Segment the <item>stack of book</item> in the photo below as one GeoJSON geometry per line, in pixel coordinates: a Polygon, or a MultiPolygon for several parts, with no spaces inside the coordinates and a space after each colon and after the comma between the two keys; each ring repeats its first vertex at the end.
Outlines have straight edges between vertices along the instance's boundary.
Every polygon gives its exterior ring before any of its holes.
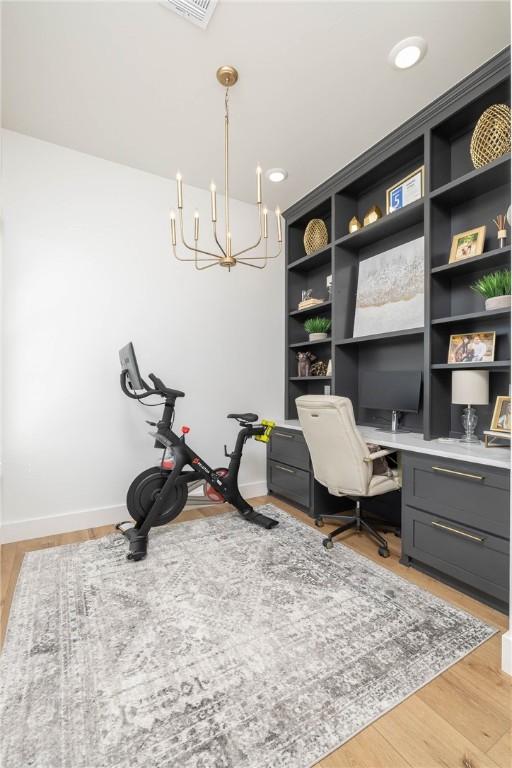
{"type": "Polygon", "coordinates": [[[298,304],[298,308],[299,310],[311,308],[320,305],[324,303],[324,300],[320,299],[310,298],[303,301],[302,301],[298,304]]]}

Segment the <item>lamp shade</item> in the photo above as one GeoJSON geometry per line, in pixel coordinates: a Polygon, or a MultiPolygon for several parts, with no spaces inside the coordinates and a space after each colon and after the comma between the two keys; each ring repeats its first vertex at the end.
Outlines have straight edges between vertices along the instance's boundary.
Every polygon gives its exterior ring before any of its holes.
{"type": "Polygon", "coordinates": [[[452,403],[466,405],[487,405],[489,402],[489,372],[484,370],[457,370],[452,372],[452,403]]]}

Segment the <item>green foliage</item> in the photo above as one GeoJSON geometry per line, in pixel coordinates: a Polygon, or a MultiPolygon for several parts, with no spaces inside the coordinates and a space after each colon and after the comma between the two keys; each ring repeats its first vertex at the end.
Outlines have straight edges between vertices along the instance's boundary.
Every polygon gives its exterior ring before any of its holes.
{"type": "Polygon", "coordinates": [[[307,334],[317,333],[327,333],[331,326],[331,322],[330,318],[319,316],[308,318],[304,323],[304,328],[307,334]]]}
{"type": "Polygon", "coordinates": [[[511,272],[507,268],[499,271],[485,275],[477,280],[471,285],[471,289],[482,296],[486,299],[493,298],[498,296],[511,295],[511,272]]]}

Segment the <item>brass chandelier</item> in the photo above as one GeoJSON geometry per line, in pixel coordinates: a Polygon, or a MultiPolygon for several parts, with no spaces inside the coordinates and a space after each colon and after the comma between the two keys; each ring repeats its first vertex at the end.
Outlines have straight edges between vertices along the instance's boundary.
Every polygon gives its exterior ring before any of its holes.
{"type": "Polygon", "coordinates": [[[282,249],[282,229],[280,208],[275,209],[277,230],[278,250],[274,255],[268,255],[268,236],[269,228],[267,208],[262,204],[262,169],[258,166],[256,170],[258,215],[259,221],[259,236],[257,241],[251,246],[235,251],[233,247],[230,225],[229,170],[229,89],[238,81],[238,71],[232,66],[223,66],[218,69],[216,74],[218,82],[225,87],[224,148],[224,160],[225,232],[224,245],[220,242],[217,232],[217,210],[216,187],[213,181],[210,187],[211,197],[211,218],[213,237],[219,252],[215,253],[199,248],[199,212],[194,212],[194,245],[189,244],[185,239],[183,221],[183,181],[180,173],[176,174],[178,216],[173,210],[170,214],[170,232],[174,256],[181,261],[193,262],[197,270],[203,270],[215,266],[231,268],[240,264],[262,269],[267,265],[268,260],[278,258],[282,249]],[[176,218],[178,218],[179,233],[182,245],[194,255],[189,258],[179,256],[176,249],[177,241],[177,225],[176,218]],[[263,238],[264,245],[263,255],[246,255],[258,248],[263,238]],[[260,260],[262,264],[251,263],[260,260]],[[201,266],[199,262],[207,262],[201,266]]]}

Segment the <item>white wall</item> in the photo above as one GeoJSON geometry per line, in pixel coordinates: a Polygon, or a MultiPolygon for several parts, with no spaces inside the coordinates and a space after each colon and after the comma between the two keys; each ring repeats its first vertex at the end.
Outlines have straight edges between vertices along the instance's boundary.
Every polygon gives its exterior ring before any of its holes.
{"type": "MultiPolygon", "coordinates": [[[[168,236],[168,210],[176,204],[174,182],[5,130],[3,143],[4,205],[4,541],[85,527],[121,518],[127,486],[136,473],[159,460],[143,420],[161,413],[125,398],[119,387],[118,348],[133,339],[143,376],[155,371],[168,385],[186,391],[186,397],[178,402],[176,425],[191,425],[190,442],[213,466],[224,465],[223,444],[233,445],[236,424],[224,418],[229,411],[252,410],[265,417],[282,417],[283,396],[283,335],[284,257],[261,270],[240,266],[230,272],[217,267],[201,273],[171,257],[168,236]]],[[[259,442],[248,444],[240,477],[246,496],[264,491],[265,447],[259,442]]],[[[234,200],[232,208],[234,246],[256,239],[256,207],[234,200]]],[[[200,211],[203,232],[208,227],[209,192],[185,186],[185,205],[191,222],[195,207],[200,211]]]]}

